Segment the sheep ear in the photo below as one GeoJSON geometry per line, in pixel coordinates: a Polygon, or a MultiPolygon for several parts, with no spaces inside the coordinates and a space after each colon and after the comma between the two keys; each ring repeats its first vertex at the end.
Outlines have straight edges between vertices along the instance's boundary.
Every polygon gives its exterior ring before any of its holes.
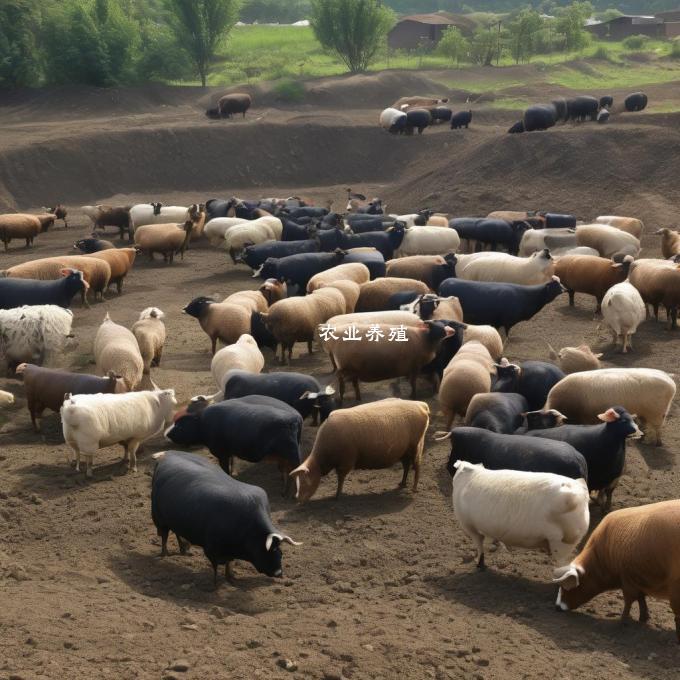
{"type": "Polygon", "coordinates": [[[579,568],[574,564],[554,570],[555,579],[553,577],[553,583],[558,583],[563,590],[571,590],[579,586],[580,582],[580,576],[586,572],[581,568],[579,568]]]}
{"type": "Polygon", "coordinates": [[[608,408],[604,413],[598,414],[598,419],[602,421],[607,423],[614,422],[620,418],[620,414],[612,408],[608,408]]]}
{"type": "Polygon", "coordinates": [[[603,356],[603,353],[597,353],[593,355],[595,356],[595,357],[599,359],[600,358],[603,356]]]}
{"type": "Polygon", "coordinates": [[[308,399],[315,399],[318,397],[318,393],[314,392],[306,391],[299,397],[299,400],[308,399]]]}
{"type": "Polygon", "coordinates": [[[309,468],[304,464],[303,464],[292,470],[289,474],[289,476],[293,477],[297,477],[303,474],[309,474],[310,472],[309,468]]]}
{"type": "Polygon", "coordinates": [[[335,394],[335,389],[331,386],[329,385],[325,387],[324,394],[328,396],[335,394]]]}

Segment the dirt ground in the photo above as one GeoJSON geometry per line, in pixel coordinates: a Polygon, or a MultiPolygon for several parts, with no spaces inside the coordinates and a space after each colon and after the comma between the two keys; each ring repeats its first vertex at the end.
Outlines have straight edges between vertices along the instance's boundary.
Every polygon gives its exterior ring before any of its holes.
{"type": "MultiPolygon", "coordinates": [[[[433,412],[419,493],[396,489],[402,469],[352,472],[339,502],[334,499],[335,477],[324,478],[315,499],[302,507],[283,499],[275,466],[239,464],[238,478],[261,486],[269,493],[275,524],[305,545],[284,547],[284,579],[271,581],[241,562],[236,588],[225,582],[213,591],[212,572],[200,549],[163,559],[150,515],[151,453],[171,447],[161,437],[145,446],[138,474],[126,474],[117,447],[99,452],[93,482],[68,467],[58,414],[47,414],[40,435],[32,432],[20,381],[0,377],[0,388],[14,392],[18,403],[0,416],[0,680],[120,678],[437,678],[677,678],[680,655],[668,602],[651,601],[651,625],[620,624],[620,593],[603,594],[575,613],[556,613],[550,560],[538,552],[498,550],[487,555],[488,571],[476,573],[473,546],[456,524],[451,507],[446,445],[430,440],[442,421],[428,383],[418,385],[433,412]]],[[[427,205],[459,216],[508,207],[574,211],[582,220],[611,212],[641,217],[647,225],[642,256],[659,257],[657,226],[677,226],[678,120],[669,114],[619,115],[607,126],[566,126],[548,133],[504,136],[513,119],[509,112],[481,108],[470,131],[429,130],[420,138],[392,138],[375,127],[376,109],[403,94],[433,92],[431,81],[391,73],[360,83],[359,104],[344,78],[316,84],[322,93],[297,108],[256,107],[245,121],[209,123],[200,112],[210,98],[193,90],[150,88],[146,91],[61,91],[18,94],[0,106],[0,206],[27,211],[60,199],[69,206],[72,225],[40,235],[31,251],[14,241],[8,254],[0,253],[0,269],[30,259],[63,253],[90,230],[78,204],[158,200],[178,204],[236,193],[245,197],[298,194],[319,201],[333,196],[341,205],[345,186],[387,198],[393,210],[406,211],[427,205]]],[[[229,264],[225,253],[199,243],[171,267],[139,260],[119,297],[113,294],[88,309],[74,306],[77,349],[64,356],[63,366],[92,372],[92,338],[105,313],[129,327],[143,308],[155,304],[165,312],[168,337],[162,365],[151,374],[158,386],[175,388],[180,402],[211,390],[209,340],[181,308],[195,295],[225,295],[256,286],[247,269],[229,264]]],[[[678,334],[648,320],[634,338],[635,351],[623,357],[597,336],[593,300],[578,295],[576,308],[568,308],[566,295],[514,330],[506,352],[511,360],[547,359],[547,342],[555,348],[587,342],[605,352],[606,366],[648,366],[678,372],[678,334]]],[[[666,422],[664,446],[630,445],[626,472],[613,498],[615,509],[679,497],[680,414],[676,401],[666,422]]],[[[290,367],[331,382],[330,363],[317,352],[310,357],[300,344],[290,367]]],[[[393,395],[394,387],[387,382],[364,386],[365,401],[393,395]]],[[[311,449],[316,429],[305,424],[304,453],[311,449]]],[[[266,349],[267,370],[281,370],[266,349]]],[[[599,509],[592,508],[592,527],[601,519],[599,509]]]]}

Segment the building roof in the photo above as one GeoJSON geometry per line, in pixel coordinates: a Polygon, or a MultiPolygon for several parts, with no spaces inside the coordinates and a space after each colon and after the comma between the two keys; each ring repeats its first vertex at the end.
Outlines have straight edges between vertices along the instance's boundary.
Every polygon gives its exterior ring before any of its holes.
{"type": "Polygon", "coordinates": [[[429,14],[418,14],[401,17],[399,21],[410,21],[418,23],[433,25],[451,25],[456,24],[457,20],[442,14],[434,13],[429,14]]]}
{"type": "Polygon", "coordinates": [[[605,25],[615,23],[629,23],[633,25],[640,25],[659,24],[663,23],[663,19],[654,16],[644,15],[622,15],[603,22],[596,22],[592,23],[587,20],[586,25],[588,27],[605,25]]]}

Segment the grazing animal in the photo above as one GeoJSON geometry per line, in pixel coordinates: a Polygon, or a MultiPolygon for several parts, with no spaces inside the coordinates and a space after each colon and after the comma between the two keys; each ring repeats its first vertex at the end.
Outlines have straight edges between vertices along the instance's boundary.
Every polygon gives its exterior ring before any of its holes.
{"type": "Polygon", "coordinates": [[[550,355],[550,359],[554,361],[558,361],[560,367],[564,374],[569,374],[583,371],[594,370],[602,368],[600,360],[602,353],[594,353],[588,345],[584,344],[577,347],[563,347],[557,353],[549,344],[550,355]]]}
{"type": "Polygon", "coordinates": [[[124,280],[134,264],[137,252],[136,248],[106,249],[92,253],[86,256],[94,259],[101,260],[108,263],[111,269],[111,275],[107,284],[107,288],[111,286],[115,283],[117,288],[117,293],[121,295],[124,280]]]}
{"type": "Polygon", "coordinates": [[[79,293],[86,294],[89,285],[83,277],[83,271],[63,268],[61,272],[62,279],[48,281],[28,279],[10,278],[0,279],[0,309],[10,309],[27,305],[55,305],[66,309],[70,307],[73,297],[79,293]]]}
{"type": "Polygon", "coordinates": [[[60,411],[63,427],[64,439],[75,454],[76,470],[80,469],[81,454],[87,460],[86,477],[92,477],[93,457],[97,450],[119,443],[125,448],[124,461],[128,461],[128,469],[137,472],[137,450],[143,442],[161,433],[172,421],[173,407],[177,405],[173,389],[116,394],[94,394],[66,395],[60,411]]]}
{"type": "Polygon", "coordinates": [[[484,542],[486,538],[497,539],[507,546],[534,549],[546,549],[554,562],[559,563],[568,557],[588,531],[589,523],[588,493],[585,479],[576,480],[556,474],[510,470],[487,470],[481,465],[475,465],[465,461],[457,461],[454,466],[455,472],[452,497],[455,515],[462,528],[477,547],[477,569],[485,569],[484,542]]]}
{"type": "Polygon", "coordinates": [[[144,361],[140,353],[139,346],[135,337],[132,332],[123,326],[113,322],[107,312],[103,322],[98,329],[94,341],[94,356],[98,372],[105,373],[112,371],[123,379],[129,392],[134,390],[141,381],[144,368],[144,361]]]}
{"type": "Polygon", "coordinates": [[[179,224],[149,224],[138,227],[134,233],[134,242],[139,251],[146,254],[149,260],[153,260],[154,253],[162,254],[164,262],[172,264],[176,253],[180,254],[182,260],[189,243],[194,222],[187,220],[183,226],[179,224]]]}
{"type": "Polygon", "coordinates": [[[620,336],[622,344],[621,353],[626,353],[628,348],[633,349],[631,337],[636,331],[639,324],[645,320],[646,312],[646,306],[637,289],[626,280],[611,287],[604,296],[602,303],[603,324],[609,327],[612,333],[612,342],[616,347],[620,336]]]}
{"type": "Polygon", "coordinates": [[[13,238],[25,240],[27,248],[33,245],[34,238],[40,233],[46,231],[47,227],[42,224],[38,216],[27,214],[16,213],[10,214],[0,215],[0,238],[3,242],[5,251],[9,250],[9,244],[13,238]]]}
{"type": "Polygon", "coordinates": [[[68,229],[67,216],[68,212],[66,207],[62,204],[58,204],[53,207],[42,208],[48,213],[54,214],[55,220],[63,220],[65,229],[68,229]]]}
{"type": "Polygon", "coordinates": [[[225,386],[232,372],[236,370],[258,373],[264,368],[264,358],[254,338],[250,335],[244,334],[234,343],[220,349],[213,357],[211,363],[211,373],[219,389],[224,392],[225,386]]]}
{"type": "Polygon", "coordinates": [[[645,596],[651,596],[669,601],[675,618],[676,637],[680,644],[680,579],[678,575],[678,554],[680,518],[680,500],[672,500],[622,509],[607,515],[592,533],[583,549],[571,563],[555,570],[553,582],[560,586],[555,606],[564,611],[576,609],[602,592],[621,589],[624,601],[622,616],[623,621],[629,620],[632,605],[638,601],[640,623],[645,623],[650,619],[645,596]]]}
{"type": "Polygon", "coordinates": [[[393,134],[399,134],[404,131],[406,124],[406,113],[396,108],[387,108],[382,111],[379,117],[379,123],[382,128],[393,134]]]}
{"type": "Polygon", "coordinates": [[[641,92],[636,92],[627,96],[624,101],[624,106],[627,112],[635,112],[644,110],[646,108],[648,101],[647,95],[641,92]]]}
{"type": "Polygon", "coordinates": [[[93,235],[93,237],[79,240],[74,243],[73,248],[85,254],[91,254],[102,250],[115,248],[114,244],[106,240],[100,240],[93,235]]]}
{"type": "Polygon", "coordinates": [[[452,115],[450,119],[450,129],[460,129],[464,128],[467,129],[472,120],[472,110],[458,112],[452,115]]]}
{"type": "Polygon", "coordinates": [[[343,250],[337,250],[331,253],[314,252],[297,254],[279,258],[268,258],[260,268],[252,275],[265,279],[277,279],[285,282],[289,285],[296,285],[304,290],[314,275],[332,268],[344,262],[346,254],[343,250]]]}
{"type": "Polygon", "coordinates": [[[649,368],[611,368],[570,374],[564,378],[551,389],[545,404],[545,409],[555,409],[566,416],[571,422],[587,424],[597,422],[597,416],[614,404],[620,405],[631,413],[635,413],[644,430],[651,440],[655,437],[657,446],[662,445],[661,430],[676,391],[676,386],[671,376],[662,371],[649,368]]]}
{"type": "Polygon", "coordinates": [[[387,277],[374,280],[361,285],[360,294],[356,306],[356,312],[364,312],[386,310],[389,308],[389,303],[390,299],[395,293],[404,292],[415,292],[416,294],[423,295],[429,292],[428,286],[423,282],[407,278],[391,277],[387,277]]]}
{"type": "Polygon", "coordinates": [[[555,271],[555,262],[547,248],[533,254],[527,258],[522,258],[503,253],[495,253],[469,262],[466,266],[459,268],[458,277],[466,280],[500,282],[528,285],[535,285],[545,283],[551,279],[555,271]]]}
{"type": "Polygon", "coordinates": [[[138,321],[134,323],[131,330],[137,341],[144,364],[144,374],[149,374],[152,366],[159,366],[166,337],[166,330],[163,321],[165,315],[158,307],[149,307],[141,312],[138,321]]]}
{"type": "Polygon", "coordinates": [[[602,224],[577,225],[576,230],[577,245],[590,247],[596,249],[602,258],[610,258],[619,253],[636,257],[640,250],[640,241],[634,236],[613,226],[602,224]]]}
{"type": "Polygon", "coordinates": [[[242,114],[242,117],[245,118],[245,114],[252,104],[252,99],[250,95],[246,93],[230,93],[220,97],[217,103],[217,109],[220,117],[225,118],[230,118],[235,114],[242,114]]]}
{"type": "Polygon", "coordinates": [[[636,261],[631,267],[629,280],[637,289],[646,305],[650,304],[654,311],[655,318],[658,320],[659,305],[663,305],[666,309],[668,320],[667,324],[669,330],[677,325],[677,312],[680,305],[680,266],[674,261],[644,259],[636,261]]]}
{"type": "Polygon", "coordinates": [[[550,363],[538,361],[527,361],[519,365],[511,363],[504,357],[500,363],[495,365],[497,376],[493,386],[493,392],[518,393],[526,398],[530,410],[535,410],[542,407],[552,387],[565,377],[565,373],[559,368],[550,363]]]}
{"type": "Polygon", "coordinates": [[[391,107],[398,110],[406,110],[415,107],[422,107],[427,108],[434,107],[441,104],[445,104],[450,100],[447,98],[437,98],[418,96],[404,96],[395,101],[395,102],[391,107]]]}
{"type": "Polygon", "coordinates": [[[521,427],[524,419],[522,415],[528,411],[528,403],[522,395],[514,393],[492,393],[478,393],[470,400],[465,416],[465,425],[485,429],[489,431],[501,434],[511,434],[521,427]]]}
{"type": "Polygon", "coordinates": [[[555,125],[557,120],[555,108],[551,105],[534,105],[527,108],[524,113],[523,120],[523,130],[527,132],[547,130],[555,125]]]}
{"type": "Polygon", "coordinates": [[[426,108],[415,108],[409,107],[406,113],[406,118],[404,130],[404,134],[409,135],[413,135],[413,130],[418,129],[418,134],[422,134],[425,128],[432,124],[433,120],[429,110],[426,108]]]}
{"type": "Polygon", "coordinates": [[[596,218],[595,223],[604,224],[615,227],[640,239],[644,230],[644,223],[640,220],[636,218],[619,216],[600,216],[596,218]]]}
{"type": "Polygon", "coordinates": [[[217,567],[225,563],[225,575],[233,582],[231,563],[236,559],[250,562],[257,571],[271,577],[283,577],[281,544],[286,542],[296,546],[301,545],[275,528],[271,518],[269,503],[266,492],[261,488],[235,480],[200,455],[176,451],[165,451],[152,455],[157,462],[153,475],[151,487],[151,509],[152,519],[161,539],[161,556],[167,556],[167,542],[170,531],[174,532],[183,555],[191,544],[201,547],[213,568],[215,586],[217,586],[217,567]]]}
{"type": "Polygon", "coordinates": [[[313,448],[308,458],[290,474],[296,481],[296,499],[300,502],[307,502],[316,492],[322,477],[335,470],[337,477],[336,499],[340,497],[346,476],[354,469],[383,469],[391,467],[399,461],[403,467],[403,475],[399,488],[405,488],[410,467],[414,469],[413,493],[417,490],[424,449],[424,440],[429,422],[429,409],[426,403],[390,398],[366,404],[334,411],[318,429],[313,448]]]}
{"type": "Polygon", "coordinates": [[[525,132],[524,121],[520,120],[515,123],[508,129],[507,133],[512,134],[522,133],[525,132]]]}
{"type": "Polygon", "coordinates": [[[14,395],[11,393],[6,391],[0,390],[0,407],[4,408],[14,403],[14,395]]]}
{"type": "Polygon", "coordinates": [[[49,409],[55,412],[59,412],[67,394],[123,393],[127,391],[124,381],[110,370],[108,377],[102,377],[85,374],[72,373],[57,369],[44,368],[30,363],[22,363],[16,369],[16,374],[23,376],[27,405],[35,431],[39,431],[37,419],[41,418],[45,409],[49,409]]]}
{"type": "Polygon", "coordinates": [[[120,240],[127,232],[130,242],[133,237],[133,230],[130,206],[118,207],[99,205],[94,206],[82,206],[81,209],[91,220],[95,230],[103,230],[108,226],[112,226],[118,228],[120,240]]]}
{"type": "Polygon", "coordinates": [[[662,236],[661,243],[661,249],[663,257],[666,259],[672,258],[680,253],[680,233],[676,231],[673,231],[667,228],[662,228],[653,233],[662,236]]]}

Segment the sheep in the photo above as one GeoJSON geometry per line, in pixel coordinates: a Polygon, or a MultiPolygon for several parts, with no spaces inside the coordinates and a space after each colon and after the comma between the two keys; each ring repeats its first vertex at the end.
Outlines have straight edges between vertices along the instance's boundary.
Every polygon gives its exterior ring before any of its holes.
{"type": "Polygon", "coordinates": [[[389,300],[392,295],[398,292],[412,291],[418,294],[426,295],[429,291],[428,286],[423,282],[407,278],[391,277],[387,278],[381,278],[362,284],[359,297],[356,306],[356,312],[378,311],[388,309],[389,300]]]}
{"type": "Polygon", "coordinates": [[[619,335],[622,340],[622,353],[626,353],[628,347],[633,348],[630,336],[635,333],[639,324],[645,319],[646,311],[646,306],[637,289],[627,280],[611,287],[604,296],[602,303],[603,324],[610,327],[613,337],[613,344],[617,346],[619,335]]]}
{"type": "Polygon", "coordinates": [[[230,295],[223,300],[223,303],[226,303],[239,305],[252,312],[265,312],[268,310],[269,306],[267,299],[260,290],[254,291],[249,290],[245,291],[239,291],[230,295]]]}
{"type": "Polygon", "coordinates": [[[34,216],[38,218],[41,225],[41,231],[46,232],[49,228],[53,226],[56,219],[55,215],[48,213],[41,213],[34,216]]]}
{"type": "Polygon", "coordinates": [[[504,253],[496,253],[492,256],[478,259],[469,263],[458,273],[458,277],[466,280],[500,282],[527,285],[537,285],[549,281],[555,272],[555,263],[547,247],[541,251],[534,253],[529,258],[522,258],[504,253]]]}
{"type": "Polygon", "coordinates": [[[102,324],[98,328],[94,341],[94,357],[98,372],[105,374],[111,371],[122,377],[129,392],[134,390],[141,381],[144,370],[144,362],[135,335],[124,326],[114,323],[107,312],[102,324]]]}
{"type": "Polygon", "coordinates": [[[673,231],[667,228],[663,228],[656,231],[655,235],[662,235],[661,244],[661,249],[663,257],[666,259],[672,258],[676,255],[680,254],[680,233],[676,231],[673,231]]]}
{"type": "Polygon", "coordinates": [[[448,215],[439,213],[430,216],[427,221],[425,226],[433,226],[444,227],[448,228],[449,226],[448,215]]]}
{"type": "Polygon", "coordinates": [[[403,240],[395,252],[396,258],[412,255],[443,255],[456,252],[460,245],[460,239],[455,229],[451,228],[444,229],[436,226],[413,226],[405,230],[403,240]]]}
{"type": "MultiPolygon", "coordinates": [[[[535,211],[522,211],[500,210],[491,212],[487,215],[487,219],[497,219],[504,220],[510,223],[517,222],[527,222],[532,226],[534,230],[543,230],[546,226],[546,216],[535,211]]],[[[552,231],[556,231],[554,228],[552,231]]]]}
{"type": "Polygon", "coordinates": [[[577,347],[563,347],[557,353],[548,343],[549,352],[551,360],[557,361],[563,372],[567,374],[591,370],[596,370],[602,368],[600,360],[602,353],[594,353],[588,345],[584,344],[577,347]]]}
{"type": "Polygon", "coordinates": [[[484,393],[491,391],[491,376],[494,371],[492,357],[484,345],[477,341],[471,341],[465,343],[445,368],[439,390],[438,399],[445,420],[446,428],[450,429],[456,415],[464,417],[470,402],[475,394],[484,393]]]}
{"type": "Polygon", "coordinates": [[[264,366],[264,358],[254,338],[247,333],[240,336],[236,342],[220,349],[212,358],[210,370],[214,380],[220,391],[224,392],[225,387],[230,371],[235,370],[247,371],[253,373],[260,373],[264,366]]]}
{"type": "Polygon", "coordinates": [[[11,405],[15,402],[14,395],[11,393],[6,391],[0,390],[0,409],[11,405]]]}
{"type": "Polygon", "coordinates": [[[317,327],[331,317],[345,312],[346,308],[345,298],[340,291],[332,287],[319,288],[306,297],[288,298],[280,301],[271,306],[267,314],[261,314],[260,316],[266,327],[282,346],[281,361],[285,361],[285,352],[288,351],[288,363],[291,362],[293,345],[298,341],[303,341],[307,342],[309,353],[312,354],[312,345],[317,327]]]}
{"type": "Polygon", "coordinates": [[[20,307],[9,310],[0,310],[0,362],[5,362],[7,370],[11,373],[17,365],[26,362],[32,362],[40,365],[52,363],[65,347],[67,338],[72,337],[71,328],[74,314],[69,310],[53,305],[33,305],[20,307]]]}
{"type": "Polygon", "coordinates": [[[73,244],[73,249],[79,251],[84,254],[90,254],[108,249],[114,249],[115,247],[113,243],[107,240],[98,239],[94,233],[90,238],[80,239],[73,244]]]}
{"type": "Polygon", "coordinates": [[[415,255],[386,261],[386,277],[407,278],[422,281],[432,290],[436,291],[443,280],[455,276],[457,261],[456,255],[447,255],[446,258],[439,255],[415,255]]]}
{"type": "Polygon", "coordinates": [[[310,456],[290,474],[296,481],[296,499],[302,503],[310,499],[318,488],[321,477],[335,469],[337,477],[336,499],[340,497],[347,474],[354,469],[385,469],[400,461],[404,471],[399,488],[405,488],[409,469],[414,468],[413,493],[417,491],[424,450],[424,440],[429,422],[429,408],[425,402],[389,398],[368,404],[333,411],[319,428],[310,456]]]}
{"type": "Polygon", "coordinates": [[[345,325],[337,327],[337,336],[328,336],[331,343],[327,351],[334,366],[339,388],[339,403],[343,402],[346,380],[352,381],[357,401],[361,400],[359,381],[374,382],[394,378],[405,377],[409,379],[411,386],[411,399],[416,397],[416,382],[421,369],[433,360],[442,341],[454,334],[455,330],[441,322],[422,322],[417,326],[392,326],[383,324],[345,325]]]}
{"type": "Polygon", "coordinates": [[[135,204],[129,210],[131,229],[133,233],[140,227],[145,225],[174,223],[184,224],[188,221],[192,221],[197,218],[200,212],[200,206],[196,203],[188,207],[178,206],[165,206],[161,203],[155,202],[156,203],[135,204]]]}
{"type": "Polygon", "coordinates": [[[63,204],[57,204],[53,207],[45,207],[41,208],[47,213],[54,215],[55,220],[63,220],[65,229],[68,229],[68,224],[66,219],[68,214],[67,209],[63,204]]]}
{"type": "Polygon", "coordinates": [[[567,289],[570,306],[574,306],[574,300],[576,292],[592,295],[596,298],[596,314],[600,312],[602,300],[607,290],[612,286],[626,279],[633,261],[633,257],[629,255],[625,256],[622,262],[618,263],[603,257],[598,257],[582,255],[571,255],[560,258],[556,263],[555,272],[563,286],[567,289]]]}
{"type": "Polygon", "coordinates": [[[45,231],[41,222],[37,216],[26,214],[17,213],[13,214],[0,215],[0,237],[3,242],[5,251],[9,250],[9,244],[13,238],[25,240],[27,248],[33,245],[34,238],[40,233],[45,231]]]}
{"type": "Polygon", "coordinates": [[[236,264],[238,255],[246,246],[265,242],[271,240],[280,240],[282,233],[282,226],[281,222],[278,218],[264,217],[237,225],[227,231],[224,238],[222,245],[229,253],[234,264],[236,264]],[[272,224],[272,220],[276,220],[277,224],[272,224]]]}
{"type": "Polygon", "coordinates": [[[210,297],[200,296],[192,300],[188,305],[184,307],[183,312],[197,319],[201,327],[211,340],[211,353],[215,355],[218,338],[225,344],[229,345],[235,342],[244,334],[250,333],[252,312],[242,305],[225,302],[220,303],[210,297]]]}
{"type": "MultiPolygon", "coordinates": [[[[330,328],[355,324],[359,325],[372,324],[384,324],[396,326],[402,325],[407,326],[418,326],[422,324],[422,319],[416,315],[407,311],[387,310],[388,311],[357,312],[338,315],[329,318],[324,326],[330,328]]],[[[323,344],[323,349],[326,351],[329,345],[323,344]]]]}
{"type": "Polygon", "coordinates": [[[326,288],[330,287],[339,290],[345,299],[345,312],[349,314],[354,312],[360,293],[360,285],[354,281],[346,280],[340,280],[321,284],[320,284],[319,288],[326,288]]]}
{"type": "Polygon", "coordinates": [[[680,265],[664,260],[638,260],[631,268],[629,280],[638,290],[645,304],[651,304],[653,308],[655,317],[658,321],[658,310],[660,304],[667,309],[668,325],[669,330],[677,324],[677,310],[680,303],[680,265]]]}
{"type": "Polygon", "coordinates": [[[76,470],[80,469],[81,453],[87,460],[86,477],[92,477],[93,455],[98,449],[120,443],[124,448],[124,458],[128,463],[128,469],[137,472],[136,452],[143,442],[159,434],[170,424],[176,403],[174,389],[118,394],[91,394],[69,395],[60,410],[63,426],[64,438],[75,454],[76,470]]]}
{"type": "Polygon", "coordinates": [[[397,110],[404,111],[410,108],[428,108],[447,103],[450,99],[446,98],[437,98],[418,96],[406,96],[398,99],[391,107],[397,110]]]}
{"type": "Polygon", "coordinates": [[[570,422],[588,424],[598,422],[597,414],[603,412],[613,404],[621,405],[628,411],[637,415],[643,426],[647,425],[651,433],[645,433],[655,437],[656,445],[662,446],[661,430],[676,391],[676,386],[672,377],[663,371],[649,368],[611,368],[569,374],[550,389],[544,409],[555,409],[566,416],[570,422]]]}
{"type": "Polygon", "coordinates": [[[393,134],[396,134],[404,130],[406,123],[406,113],[398,109],[389,107],[389,108],[383,110],[379,117],[379,123],[382,128],[393,134]]]}
{"type": "Polygon", "coordinates": [[[130,248],[110,249],[105,249],[85,256],[108,262],[111,269],[111,275],[108,283],[107,288],[115,283],[118,295],[122,294],[123,281],[133,266],[137,252],[136,248],[128,247],[130,248]]]}
{"type": "MultiPolygon", "coordinates": [[[[98,293],[103,300],[103,292],[106,288],[111,277],[111,268],[108,263],[100,259],[93,259],[86,256],[60,256],[28,261],[5,270],[4,275],[9,277],[26,278],[44,280],[53,280],[62,278],[62,270],[66,268],[76,269],[83,272],[83,276],[94,296],[96,302],[98,293]]],[[[84,289],[80,295],[84,303],[88,305],[84,289]]]]}
{"type": "Polygon", "coordinates": [[[149,374],[151,366],[159,366],[166,337],[166,330],[163,322],[164,314],[158,307],[150,307],[145,309],[140,313],[139,320],[134,323],[131,330],[137,341],[144,364],[143,374],[149,374]]]}
{"type": "Polygon", "coordinates": [[[595,221],[595,223],[609,225],[628,233],[640,239],[644,229],[644,225],[642,221],[636,218],[617,216],[598,216],[595,221]]]}
{"type": "Polygon", "coordinates": [[[189,243],[193,226],[193,221],[186,221],[183,226],[179,224],[149,224],[137,228],[134,233],[134,241],[137,248],[148,255],[148,259],[151,261],[155,252],[161,253],[165,262],[173,263],[174,253],[180,253],[182,260],[189,243]]]}
{"type": "Polygon", "coordinates": [[[233,217],[218,217],[210,220],[206,223],[203,232],[208,239],[211,245],[216,247],[223,244],[226,232],[234,226],[248,222],[246,219],[233,217]]]}
{"type": "Polygon", "coordinates": [[[480,325],[466,324],[464,337],[466,343],[470,341],[477,341],[485,347],[494,361],[499,361],[503,354],[503,341],[499,333],[493,326],[485,325],[480,325]]]}
{"type": "MultiPolygon", "coordinates": [[[[573,247],[557,248],[551,251],[552,254],[556,261],[560,257],[568,255],[582,255],[599,256],[599,253],[596,249],[585,246],[577,246],[573,247]]],[[[617,253],[616,257],[623,256],[627,253],[617,253]]]]}
{"type": "Polygon", "coordinates": [[[465,532],[477,547],[477,569],[484,569],[484,540],[489,538],[501,541],[507,546],[547,550],[553,560],[558,564],[566,560],[589,529],[589,495],[586,481],[546,472],[528,472],[512,470],[487,470],[483,466],[459,460],[454,463],[452,502],[456,518],[465,532]]]}
{"type": "Polygon", "coordinates": [[[95,230],[99,229],[103,230],[106,226],[113,226],[119,229],[119,237],[122,239],[125,233],[128,232],[128,239],[132,241],[132,234],[130,212],[130,207],[115,207],[103,205],[98,205],[94,206],[82,206],[81,211],[85,213],[91,220],[95,230]]]}
{"type": "Polygon", "coordinates": [[[525,231],[520,242],[519,251],[519,256],[523,257],[527,257],[533,253],[548,247],[554,255],[555,250],[569,247],[576,246],[576,235],[573,229],[561,229],[532,229],[525,231]]]}
{"type": "Polygon", "coordinates": [[[62,279],[46,281],[32,279],[14,278],[0,278],[0,309],[9,309],[26,305],[53,304],[65,308],[69,308],[74,297],[79,292],[86,292],[88,287],[81,271],[68,268],[62,270],[62,279]]]}
{"type": "Polygon", "coordinates": [[[622,250],[635,257],[639,254],[640,248],[640,241],[634,236],[612,226],[601,224],[589,224],[576,226],[577,245],[595,248],[599,252],[602,257],[609,258],[622,250]]]}
{"type": "Polygon", "coordinates": [[[311,293],[316,289],[327,283],[332,285],[335,280],[346,280],[353,281],[358,284],[367,283],[370,279],[370,273],[366,265],[359,263],[344,263],[318,273],[311,277],[306,287],[307,293],[311,293]]]}

